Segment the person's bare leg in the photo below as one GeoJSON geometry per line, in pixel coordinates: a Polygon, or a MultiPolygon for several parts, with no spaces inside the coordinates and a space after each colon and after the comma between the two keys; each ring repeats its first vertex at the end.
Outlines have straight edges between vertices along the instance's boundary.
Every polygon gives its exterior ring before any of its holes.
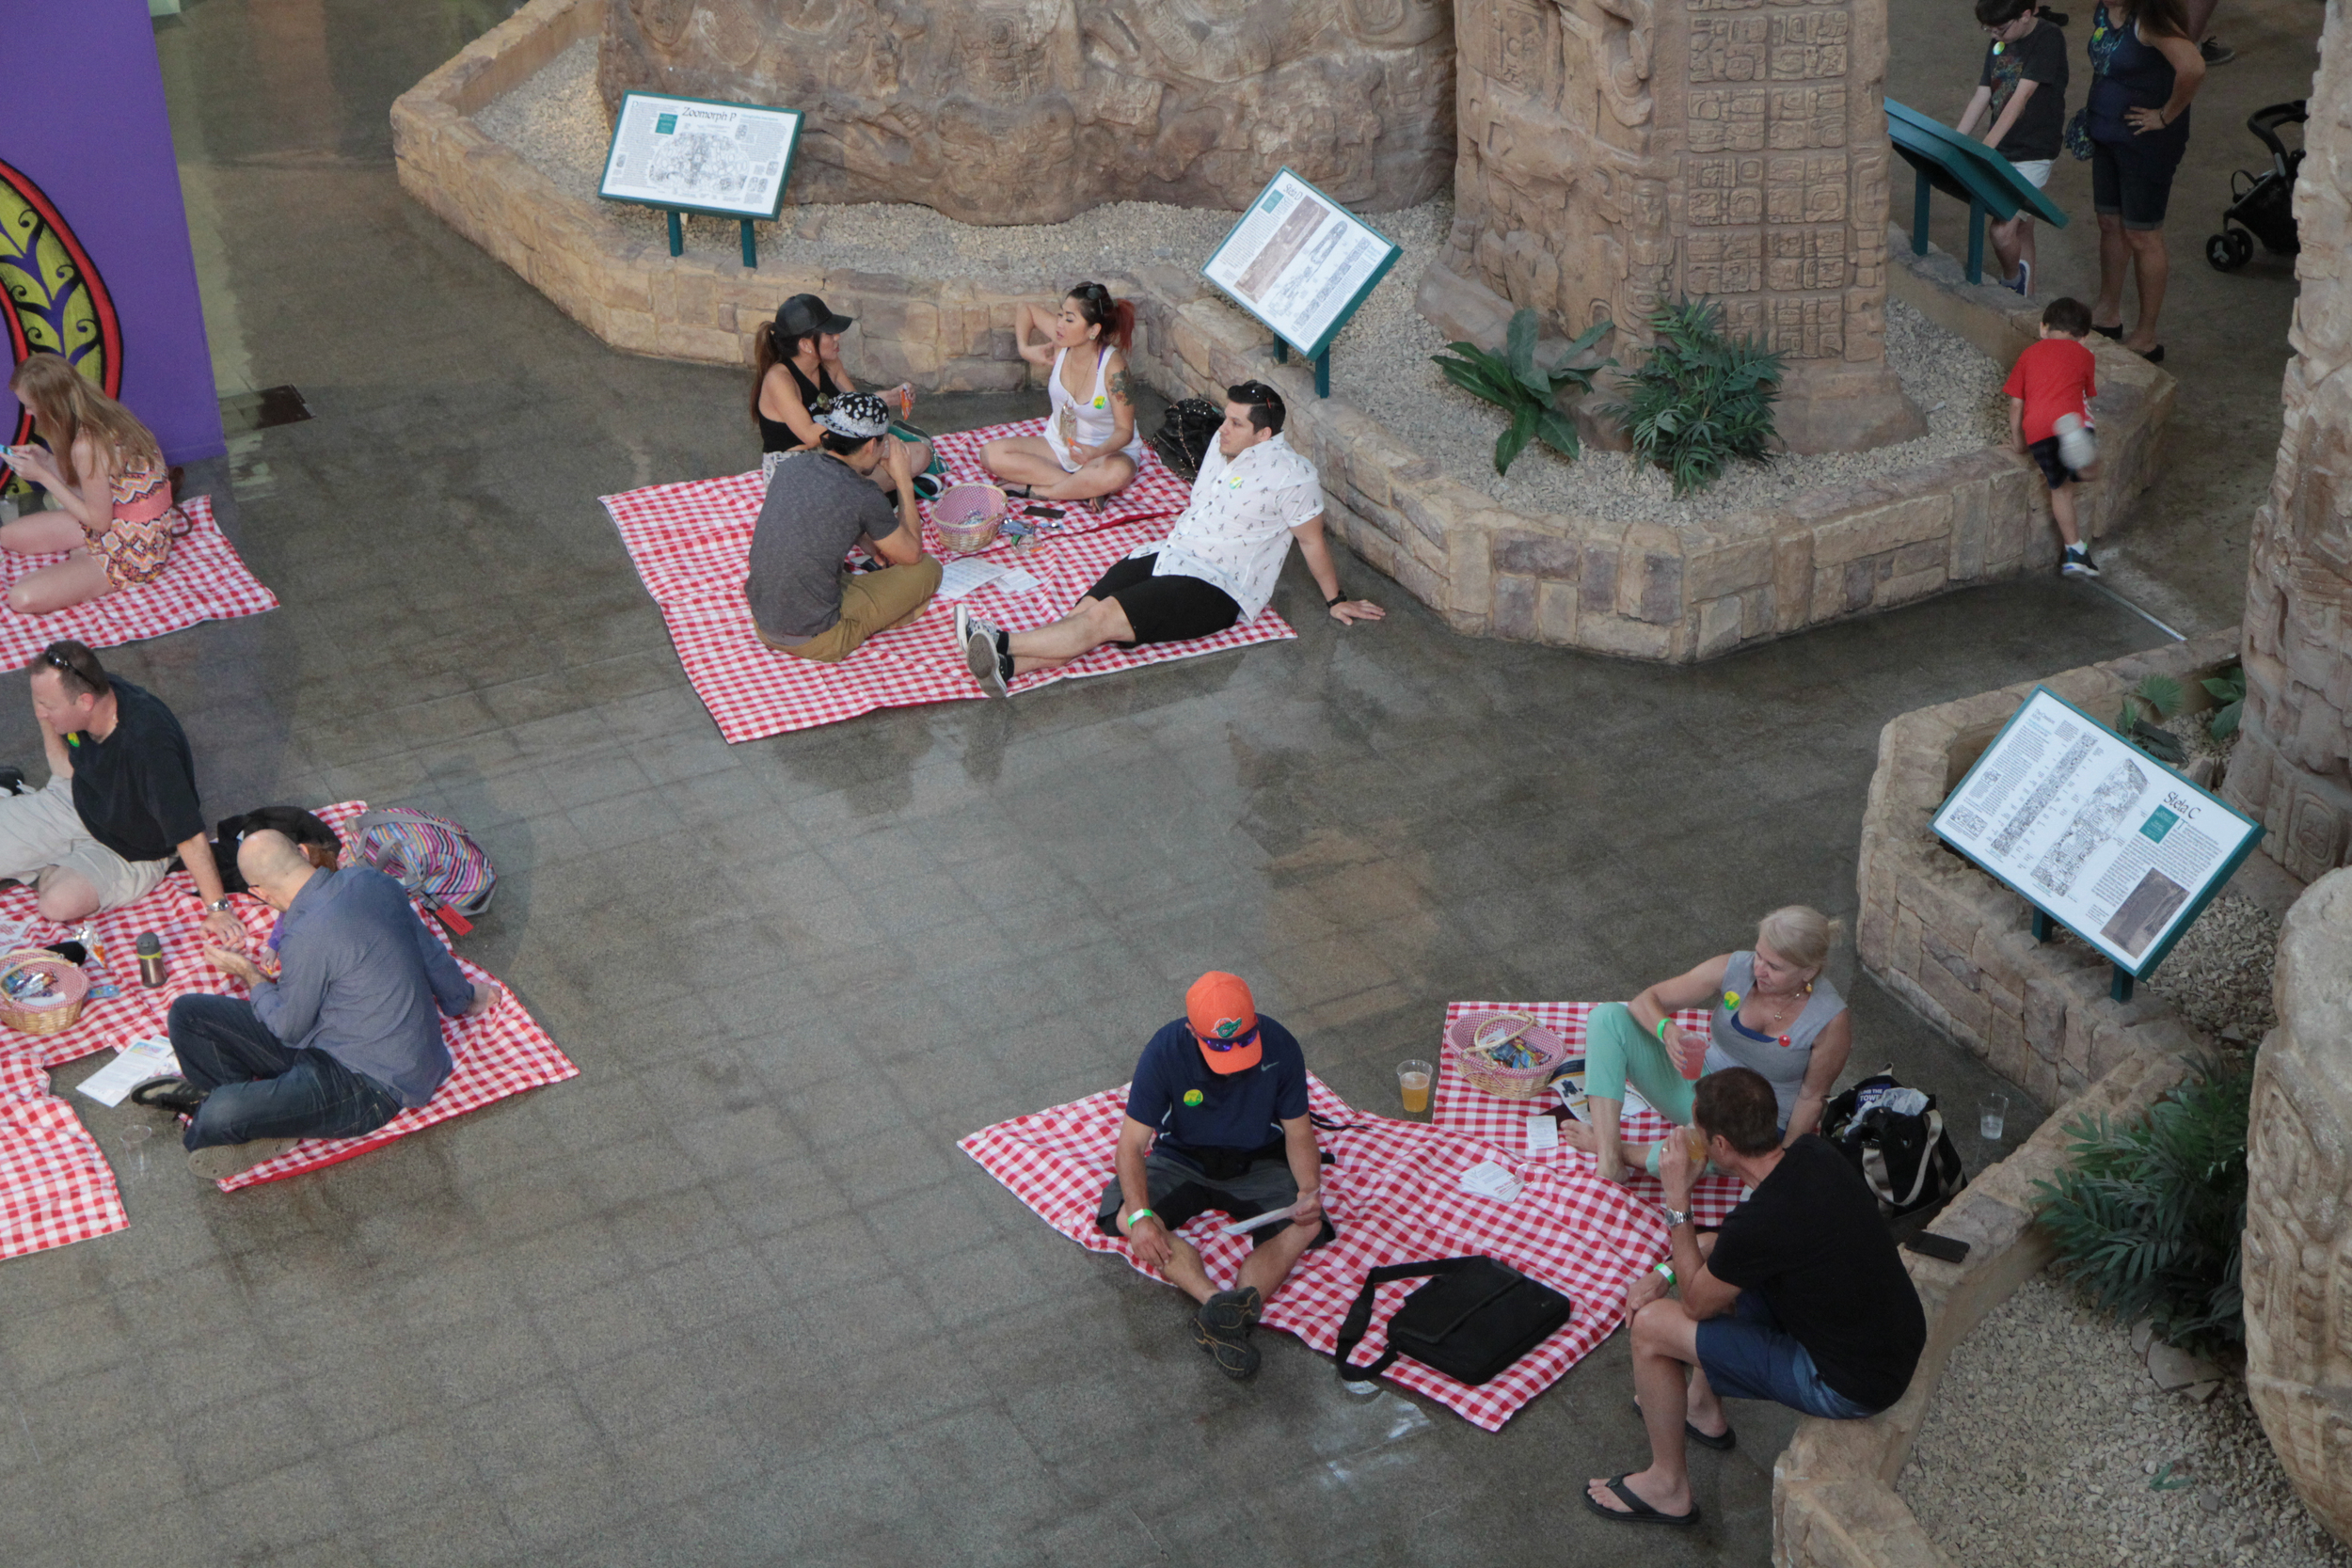
{"type": "Polygon", "coordinates": [[[1048,443],[1041,437],[1004,437],[985,444],[980,454],[983,466],[993,477],[1009,482],[1032,487],[1050,486],[1068,477],[1048,443]]]}
{"type": "MultiPolygon", "coordinates": [[[[1633,1319],[1631,1339],[1637,1397],[1652,1450],[1649,1467],[1627,1475],[1626,1486],[1651,1507],[1667,1515],[1687,1514],[1692,1509],[1684,1425],[1687,1416],[1687,1377],[1696,1365],[1695,1325],[1673,1298],[1661,1298],[1644,1307],[1633,1319]]],[[[1606,1477],[1588,1481],[1588,1493],[1602,1508],[1625,1513],[1624,1503],[1609,1490],[1606,1477]]]]}
{"type": "Polygon", "coordinates": [[[1255,1287],[1260,1292],[1262,1300],[1270,1300],[1303,1253],[1321,1232],[1320,1222],[1313,1226],[1288,1225],[1257,1245],[1237,1273],[1236,1288],[1255,1287]]]}
{"type": "Polygon", "coordinates": [[[98,912],[101,901],[97,888],[79,873],[61,867],[50,867],[38,878],[38,911],[41,918],[55,924],[69,924],[85,919],[98,912]]]}
{"type": "Polygon", "coordinates": [[[76,550],[66,561],[33,571],[10,585],[7,594],[9,608],[24,615],[43,615],[103,596],[115,590],[101,562],[84,550],[76,550]]]}
{"type": "Polygon", "coordinates": [[[2098,214],[2100,289],[2092,307],[2092,321],[2095,326],[2111,327],[2122,325],[2122,295],[2129,267],[2131,249],[2118,214],[2098,214]]]}
{"type": "Polygon", "coordinates": [[[2019,255],[2019,229],[2025,221],[2022,217],[1988,225],[1988,235],[2000,269],[2001,279],[2005,282],[2017,275],[2019,255]]]}
{"type": "Polygon", "coordinates": [[[1074,473],[1063,474],[1058,480],[1045,483],[1030,482],[1035,499],[1055,501],[1083,500],[1116,493],[1131,482],[1136,474],[1136,464],[1122,453],[1115,453],[1089,461],[1074,473]]]}
{"type": "Polygon", "coordinates": [[[2136,277],[2138,309],[2134,327],[2124,340],[2125,346],[2143,353],[2157,346],[2157,323],[2169,284],[2169,257],[2162,230],[2124,230],[2136,277]]]}
{"type": "Polygon", "coordinates": [[[29,515],[0,526],[0,548],[22,554],[48,554],[78,549],[85,545],[85,535],[78,522],[64,511],[49,510],[29,515]]]}
{"type": "Polygon", "coordinates": [[[1198,1302],[1205,1303],[1216,1289],[1210,1279],[1198,1251],[1183,1238],[1170,1232],[1171,1258],[1164,1272],[1168,1280],[1198,1302]]]}
{"type": "Polygon", "coordinates": [[[1057,668],[1109,641],[1135,641],[1135,633],[1118,599],[1096,600],[1089,597],[1081,599],[1071,615],[1041,628],[1010,634],[1007,646],[1013,657],[1015,676],[1041,668],[1057,668]]]}
{"type": "Polygon", "coordinates": [[[2037,261],[2036,248],[2035,227],[2031,219],[2022,214],[2012,222],[2016,230],[2015,241],[2016,259],[2028,267],[2033,267],[2037,261]]]}
{"type": "Polygon", "coordinates": [[[2049,493],[2053,517],[2063,545],[2068,547],[2077,547],[2081,542],[2077,525],[2073,485],[2070,483],[2053,488],[2049,493]]]}

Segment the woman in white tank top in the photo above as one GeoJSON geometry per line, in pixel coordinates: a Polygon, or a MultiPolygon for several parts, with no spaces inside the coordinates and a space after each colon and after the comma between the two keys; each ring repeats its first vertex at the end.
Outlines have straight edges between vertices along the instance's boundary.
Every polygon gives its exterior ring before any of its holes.
{"type": "Polygon", "coordinates": [[[1063,300],[1056,316],[1024,301],[1016,319],[1017,351],[1033,365],[1049,366],[1050,412],[1044,436],[999,438],[982,447],[982,463],[1013,494],[1057,501],[1092,500],[1120,491],[1133,480],[1142,461],[1144,446],[1136,425],[1130,377],[1122,356],[1132,334],[1134,309],[1097,283],[1080,283],[1063,300]],[[1032,342],[1033,329],[1043,335],[1032,342]]]}

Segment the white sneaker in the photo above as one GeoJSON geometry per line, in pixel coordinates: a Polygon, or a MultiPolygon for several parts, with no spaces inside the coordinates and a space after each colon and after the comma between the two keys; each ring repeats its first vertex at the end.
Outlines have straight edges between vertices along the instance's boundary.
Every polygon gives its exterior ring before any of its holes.
{"type": "Polygon", "coordinates": [[[222,1180],[288,1152],[302,1140],[289,1137],[260,1139],[242,1144],[208,1146],[190,1152],[187,1164],[192,1174],[203,1180],[222,1180]]]}
{"type": "Polygon", "coordinates": [[[1009,695],[998,650],[998,631],[993,626],[972,615],[959,603],[957,613],[957,631],[965,655],[968,670],[985,693],[993,697],[1003,698],[1009,695]]]}

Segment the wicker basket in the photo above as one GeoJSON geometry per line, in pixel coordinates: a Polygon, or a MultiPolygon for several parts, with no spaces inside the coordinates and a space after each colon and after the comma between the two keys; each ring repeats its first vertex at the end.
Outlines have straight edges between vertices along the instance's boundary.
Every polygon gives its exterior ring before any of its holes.
{"type": "Polygon", "coordinates": [[[89,981],[84,970],[56,953],[41,948],[12,951],[0,959],[0,1023],[28,1035],[44,1036],[65,1032],[77,1022],[87,1004],[89,981]],[[7,983],[18,973],[37,970],[47,974],[57,994],[56,998],[37,1005],[21,1002],[7,993],[7,983]]]}
{"type": "Polygon", "coordinates": [[[932,505],[931,523],[944,550],[956,553],[974,553],[987,548],[996,538],[1009,504],[1005,492],[993,484],[978,482],[962,482],[947,488],[932,505]]]}
{"type": "Polygon", "coordinates": [[[1546,1095],[1549,1078],[1571,1053],[1560,1035],[1521,1013],[1497,1010],[1467,1013],[1446,1027],[1445,1037],[1463,1079],[1481,1090],[1508,1100],[1531,1100],[1546,1095]],[[1482,1027],[1502,1020],[1503,1045],[1515,1046],[1534,1059],[1532,1065],[1511,1066],[1497,1060],[1493,1052],[1478,1043],[1482,1027]]]}

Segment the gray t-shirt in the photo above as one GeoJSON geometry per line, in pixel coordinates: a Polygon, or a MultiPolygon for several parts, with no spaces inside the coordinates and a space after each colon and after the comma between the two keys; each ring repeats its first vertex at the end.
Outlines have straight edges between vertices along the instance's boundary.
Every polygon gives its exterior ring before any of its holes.
{"type": "Polygon", "coordinates": [[[900,525],[897,510],[873,483],[830,453],[814,451],[791,454],[779,463],[770,483],[750,547],[745,594],[754,620],[764,633],[783,641],[802,641],[826,631],[839,619],[844,556],[863,539],[878,540],[893,534],[900,525]]]}

